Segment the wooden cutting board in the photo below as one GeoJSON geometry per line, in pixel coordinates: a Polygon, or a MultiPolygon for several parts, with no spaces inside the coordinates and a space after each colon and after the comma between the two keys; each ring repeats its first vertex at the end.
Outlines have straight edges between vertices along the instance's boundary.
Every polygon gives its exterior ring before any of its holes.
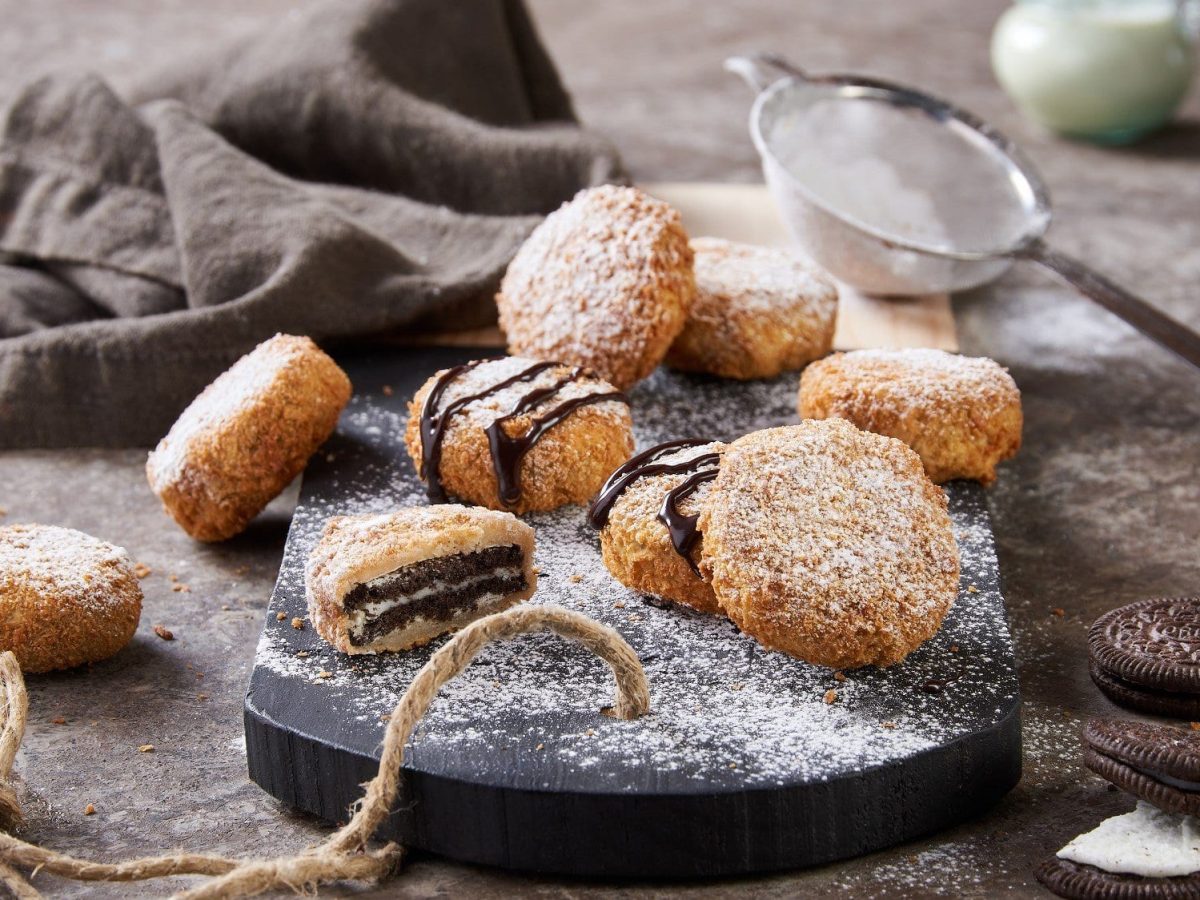
{"type": "MultiPolygon", "coordinates": [[[[963,563],[959,598],[938,635],[897,667],[850,672],[839,682],[833,672],[764,650],[723,619],[661,604],[626,590],[609,577],[579,506],[526,517],[537,531],[540,584],[534,601],[577,609],[621,631],[644,661],[651,690],[651,714],[631,723],[602,716],[613,689],[602,663],[546,634],[488,647],[464,674],[444,688],[406,751],[403,794],[381,835],[452,858],[515,869],[600,877],[712,877],[812,865],[892,845],[980,815],[1020,779],[1019,689],[984,492],[974,483],[952,483],[947,490],[963,563]]],[[[293,629],[291,620],[306,615],[303,563],[329,515],[382,511],[426,502],[402,443],[407,400],[431,372],[481,354],[479,348],[406,348],[341,360],[356,390],[334,437],[308,466],[244,706],[250,777],[283,802],[331,821],[341,821],[377,768],[385,717],[433,648],[373,657],[347,657],[330,649],[310,628],[293,629]]],[[[730,439],[755,428],[795,421],[796,375],[750,384],[658,371],[630,393],[639,447],[688,434],[730,439]]]]}
{"type": "MultiPolygon", "coordinates": [[[[839,288],[839,309],[834,349],[843,350],[877,347],[929,347],[957,351],[958,343],[949,297],[943,294],[909,299],[867,297],[842,284],[839,288]]],[[[736,184],[660,182],[642,185],[648,192],[674,205],[681,212],[686,230],[693,236],[712,236],[766,246],[792,246],[789,237],[766,187],[760,184],[736,184]]],[[[504,338],[496,327],[423,337],[422,344],[469,346],[501,346],[504,338]]]]}

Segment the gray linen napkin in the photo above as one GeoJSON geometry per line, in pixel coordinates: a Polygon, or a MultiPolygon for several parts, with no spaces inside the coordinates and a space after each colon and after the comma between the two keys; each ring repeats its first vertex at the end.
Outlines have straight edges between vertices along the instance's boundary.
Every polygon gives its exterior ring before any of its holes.
{"type": "Polygon", "coordinates": [[[134,97],[122,98],[96,76],[50,76],[22,87],[0,113],[0,447],[152,445],[203,386],[256,343],[281,330],[327,341],[403,328],[483,325],[495,313],[490,295],[509,258],[537,220],[583,186],[621,179],[620,162],[609,143],[577,127],[570,102],[520,0],[331,0],[302,8],[252,40],[153,77],[134,97]]]}

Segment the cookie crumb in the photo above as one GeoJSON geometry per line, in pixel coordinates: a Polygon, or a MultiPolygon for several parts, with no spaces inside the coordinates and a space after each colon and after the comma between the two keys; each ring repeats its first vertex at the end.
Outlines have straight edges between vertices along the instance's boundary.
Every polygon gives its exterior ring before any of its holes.
{"type": "Polygon", "coordinates": [[[836,671],[834,674],[834,680],[840,683],[847,681],[845,674],[841,671],[836,671]]]}
{"type": "Polygon", "coordinates": [[[57,716],[51,720],[52,724],[59,725],[65,725],[66,721],[65,717],[61,716],[57,716]]]}
{"type": "Polygon", "coordinates": [[[731,762],[727,765],[729,769],[733,770],[737,769],[737,765],[735,762],[731,762]]]}
{"type": "Polygon", "coordinates": [[[306,658],[310,655],[308,651],[302,651],[299,651],[295,654],[296,658],[306,658]]]}
{"type": "Polygon", "coordinates": [[[196,693],[196,699],[200,701],[205,701],[209,699],[209,695],[205,693],[196,693]]]}
{"type": "Polygon", "coordinates": [[[973,594],[980,592],[978,588],[974,583],[972,583],[967,586],[967,592],[973,594]]]}
{"type": "Polygon", "coordinates": [[[326,670],[322,670],[317,673],[317,677],[321,679],[327,679],[332,677],[333,672],[326,670]]]}
{"type": "Polygon", "coordinates": [[[382,386],[381,390],[384,396],[391,397],[394,393],[394,388],[390,385],[386,384],[382,386]]]}
{"type": "Polygon", "coordinates": [[[134,575],[140,580],[145,578],[152,574],[153,570],[147,565],[141,562],[137,562],[134,567],[134,575]]]}
{"type": "Polygon", "coordinates": [[[730,687],[734,691],[740,691],[744,689],[744,684],[740,682],[736,682],[730,687]]]}
{"type": "Polygon", "coordinates": [[[1065,610],[1062,608],[1054,608],[1050,611],[1053,616],[1061,618],[1065,616],[1065,610]]]}
{"type": "Polygon", "coordinates": [[[279,611],[276,615],[277,621],[283,621],[287,618],[285,612],[279,611]]]}
{"type": "Polygon", "coordinates": [[[595,735],[595,733],[594,729],[588,728],[584,733],[584,735],[590,737],[595,735]]]}
{"type": "Polygon", "coordinates": [[[831,689],[826,691],[823,697],[823,702],[827,705],[833,704],[838,698],[837,690],[831,689]]]}
{"type": "Polygon", "coordinates": [[[92,803],[88,803],[83,810],[83,816],[90,816],[95,814],[96,810],[92,803]]]}
{"type": "Polygon", "coordinates": [[[158,637],[164,641],[174,641],[174,635],[172,631],[160,624],[155,624],[153,627],[153,631],[158,637]]]}
{"type": "Polygon", "coordinates": [[[304,622],[302,618],[298,617],[294,617],[291,621],[291,628],[298,630],[302,630],[304,627],[304,622]]]}
{"type": "Polygon", "coordinates": [[[624,609],[626,604],[623,600],[619,600],[614,603],[614,609],[624,609]]]}
{"type": "Polygon", "coordinates": [[[881,723],[881,727],[888,729],[895,729],[898,725],[892,721],[885,721],[881,723]]]}
{"type": "Polygon", "coordinates": [[[544,743],[538,743],[535,748],[535,750],[540,751],[544,749],[544,743]]]}
{"type": "Polygon", "coordinates": [[[156,747],[152,744],[146,743],[148,744],[139,745],[137,749],[139,753],[150,753],[155,752],[156,747]]]}
{"type": "Polygon", "coordinates": [[[569,582],[577,584],[583,581],[583,576],[578,574],[572,574],[569,578],[569,582]]]}
{"type": "Polygon", "coordinates": [[[190,592],[190,588],[188,585],[181,582],[177,582],[172,585],[172,592],[190,592]]]}
{"type": "Polygon", "coordinates": [[[220,608],[224,611],[230,611],[232,608],[230,604],[222,604],[220,608]]]}

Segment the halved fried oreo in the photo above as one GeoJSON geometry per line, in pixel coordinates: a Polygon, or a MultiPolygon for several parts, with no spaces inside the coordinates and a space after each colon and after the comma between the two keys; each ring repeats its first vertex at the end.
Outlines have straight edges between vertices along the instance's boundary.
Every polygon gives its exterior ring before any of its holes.
{"type": "Polygon", "coordinates": [[[449,504],[407,509],[388,514],[334,517],[307,561],[306,584],[310,616],[319,635],[343,652],[353,654],[409,649],[530,597],[536,588],[533,529],[509,513],[449,504]]]}

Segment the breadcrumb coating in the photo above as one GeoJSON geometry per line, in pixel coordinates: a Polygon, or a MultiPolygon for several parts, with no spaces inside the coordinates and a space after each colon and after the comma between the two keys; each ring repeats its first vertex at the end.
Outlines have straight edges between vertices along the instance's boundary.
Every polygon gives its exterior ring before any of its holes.
{"type": "Polygon", "coordinates": [[[134,567],[125,550],[75,530],[53,526],[18,524],[0,528],[0,649],[14,652],[22,671],[36,673],[69,668],[106,659],[121,650],[133,636],[139,622],[143,596],[134,567]]]}
{"type": "Polygon", "coordinates": [[[222,541],[242,532],[252,519],[302,471],[312,455],[332,432],[352,392],[347,375],[308,338],[280,334],[264,342],[217,378],[191,403],[147,459],[147,479],[167,511],[190,536],[204,542],[222,541]]]}
{"type": "Polygon", "coordinates": [[[496,301],[511,355],[582,365],[623,391],[655,370],[681,329],[695,297],[692,253],[678,211],[634,188],[609,185],[584,190],[545,219],[520,248],[505,273],[496,301]]]}
{"type": "Polygon", "coordinates": [[[828,353],[832,346],[838,301],[837,287],[825,274],[783,249],[747,245],[714,238],[696,238],[690,242],[695,256],[696,300],[683,329],[668,352],[666,363],[674,368],[745,380],[774,377],[785,371],[794,370],[828,353]]]}
{"type": "Polygon", "coordinates": [[[918,453],[930,478],[937,483],[959,478],[977,480],[986,485],[995,481],[997,464],[1014,456],[1020,448],[1023,420],[1020,393],[1009,372],[990,359],[965,357],[933,349],[906,349],[898,350],[864,350],[835,354],[810,365],[802,374],[797,405],[801,419],[844,418],[862,429],[900,439],[918,453]]]}
{"type": "Polygon", "coordinates": [[[944,493],[926,477],[916,454],[899,441],[861,431],[843,420],[833,419],[756,431],[733,442],[725,452],[718,475],[701,510],[699,525],[704,535],[701,569],[710,579],[719,604],[736,625],[768,647],[807,661],[840,669],[897,663],[936,633],[957,595],[960,563],[944,493]]]}

